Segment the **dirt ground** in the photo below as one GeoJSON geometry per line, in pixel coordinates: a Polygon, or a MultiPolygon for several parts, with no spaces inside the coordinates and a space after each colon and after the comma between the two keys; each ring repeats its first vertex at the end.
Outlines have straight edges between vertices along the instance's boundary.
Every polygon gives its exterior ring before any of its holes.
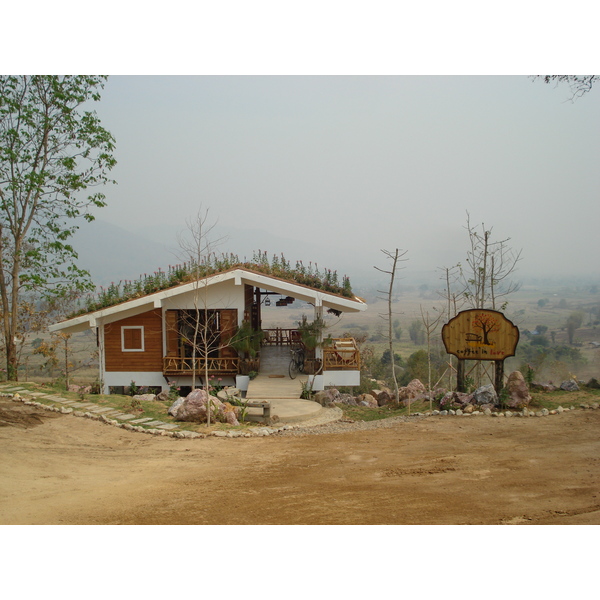
{"type": "Polygon", "coordinates": [[[178,440],[134,433],[85,419],[38,411],[22,404],[0,403],[0,506],[0,524],[600,524],[600,411],[582,410],[545,418],[499,419],[479,417],[418,419],[386,429],[296,437],[178,440]]]}

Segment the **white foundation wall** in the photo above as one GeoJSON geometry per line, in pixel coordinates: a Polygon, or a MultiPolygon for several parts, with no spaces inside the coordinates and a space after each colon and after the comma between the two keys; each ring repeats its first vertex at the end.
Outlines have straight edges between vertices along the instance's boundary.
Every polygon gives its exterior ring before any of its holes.
{"type": "MultiPolygon", "coordinates": [[[[104,376],[104,386],[102,394],[109,394],[109,388],[113,386],[129,386],[133,380],[138,387],[159,387],[163,390],[168,390],[169,386],[165,378],[161,372],[107,372],[104,376]]],[[[214,377],[209,383],[221,386],[236,386],[236,379],[233,377],[214,377]]],[[[189,376],[169,377],[169,381],[173,383],[175,387],[188,386],[192,386],[192,378],[189,376]]],[[[202,379],[199,375],[196,380],[196,387],[202,386],[202,379]]]]}
{"type": "MultiPolygon", "coordinates": [[[[211,386],[235,386],[235,377],[221,377],[215,376],[208,380],[211,386]]],[[[192,376],[178,376],[176,377],[170,377],[169,381],[173,383],[177,387],[185,386],[190,387],[192,386],[192,376]]],[[[199,387],[203,386],[203,375],[197,375],[195,385],[199,387]]]]}
{"type": "Polygon", "coordinates": [[[313,391],[319,391],[325,389],[325,387],[333,387],[356,386],[360,385],[360,371],[324,371],[322,375],[318,375],[314,376],[310,375],[308,379],[310,384],[314,379],[312,386],[313,391]]]}
{"type": "Polygon", "coordinates": [[[109,393],[109,387],[114,386],[129,386],[133,380],[138,387],[145,386],[160,387],[162,391],[169,388],[162,372],[116,372],[112,371],[104,373],[103,391],[104,395],[109,393]]]}

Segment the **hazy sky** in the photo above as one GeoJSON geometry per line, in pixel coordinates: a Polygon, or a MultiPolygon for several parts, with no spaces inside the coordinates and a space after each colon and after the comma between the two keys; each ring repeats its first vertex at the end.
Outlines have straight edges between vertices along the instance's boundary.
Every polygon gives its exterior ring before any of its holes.
{"type": "Polygon", "coordinates": [[[222,249],[249,255],[257,248],[337,269],[351,275],[383,264],[380,248],[407,250],[406,276],[412,271],[431,270],[464,260],[468,241],[464,227],[468,210],[473,222],[492,226],[495,239],[510,237],[512,247],[524,250],[519,275],[562,273],[599,275],[600,169],[600,88],[571,103],[567,86],[556,87],[518,76],[112,76],[96,109],[105,127],[116,137],[118,165],[113,174],[119,185],[107,188],[108,207],[96,212],[98,218],[167,243],[202,204],[231,239],[222,249]],[[253,230],[248,240],[242,230],[253,230]]]}

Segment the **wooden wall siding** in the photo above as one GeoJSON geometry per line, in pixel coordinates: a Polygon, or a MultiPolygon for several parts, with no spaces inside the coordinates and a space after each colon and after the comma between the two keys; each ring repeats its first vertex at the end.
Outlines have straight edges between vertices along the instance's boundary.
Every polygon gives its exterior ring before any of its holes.
{"type": "Polygon", "coordinates": [[[154,310],[105,325],[104,332],[105,356],[105,371],[161,372],[163,365],[162,318],[160,310],[154,310]],[[121,347],[121,326],[144,326],[145,352],[122,352],[121,347]]]}

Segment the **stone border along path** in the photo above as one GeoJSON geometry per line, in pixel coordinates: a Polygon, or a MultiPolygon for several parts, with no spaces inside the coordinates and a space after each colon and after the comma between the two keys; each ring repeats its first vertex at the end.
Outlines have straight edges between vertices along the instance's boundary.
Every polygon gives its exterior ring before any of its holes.
{"type": "MultiPolygon", "coordinates": [[[[325,408],[320,416],[298,424],[275,427],[259,426],[250,428],[246,431],[214,431],[207,434],[187,431],[170,431],[179,427],[175,424],[169,424],[150,418],[135,419],[135,415],[124,414],[115,409],[105,408],[91,409],[85,412],[73,408],[85,408],[96,404],[73,401],[56,396],[29,392],[25,388],[0,385],[0,398],[7,398],[50,411],[96,420],[131,431],[183,439],[205,438],[210,436],[223,438],[254,437],[264,437],[273,434],[293,435],[322,434],[390,427],[399,422],[404,422],[410,419],[437,416],[460,416],[464,417],[489,416],[498,418],[523,417],[545,417],[575,410],[574,405],[567,408],[560,406],[550,411],[545,408],[536,412],[525,409],[519,412],[508,411],[495,413],[489,410],[464,413],[461,409],[426,412],[371,421],[340,421],[344,414],[339,407],[325,408]],[[22,397],[19,392],[23,392],[29,396],[38,397],[55,402],[62,403],[61,407],[48,405],[22,397]],[[143,425],[154,427],[146,429],[143,425]]],[[[599,403],[581,403],[579,408],[596,410],[600,407],[599,403]]]]}
{"type": "MultiPolygon", "coordinates": [[[[245,431],[214,431],[207,434],[187,431],[172,431],[180,426],[173,423],[166,423],[149,417],[135,419],[136,415],[125,414],[115,409],[104,407],[99,407],[94,403],[84,403],[63,398],[59,396],[37,392],[30,392],[24,388],[10,385],[0,385],[0,398],[6,398],[45,410],[53,412],[87,418],[122,428],[129,431],[185,439],[205,438],[209,436],[220,437],[260,437],[291,429],[298,426],[286,425],[275,427],[252,427],[245,431]],[[60,404],[63,406],[51,405],[29,399],[29,397],[37,398],[60,404]],[[85,412],[79,409],[90,409],[85,412]],[[92,405],[98,407],[93,409],[92,405]]],[[[335,418],[339,418],[336,414],[335,418]]]]}

